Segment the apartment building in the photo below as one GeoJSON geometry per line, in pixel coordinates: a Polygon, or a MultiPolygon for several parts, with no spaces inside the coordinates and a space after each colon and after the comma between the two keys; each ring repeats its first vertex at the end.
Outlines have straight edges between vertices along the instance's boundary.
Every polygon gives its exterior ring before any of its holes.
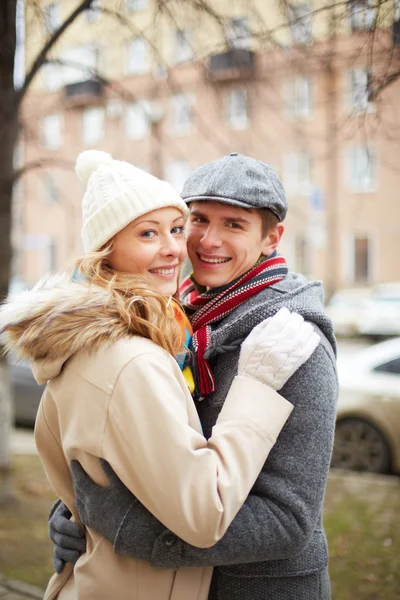
{"type": "MultiPolygon", "coordinates": [[[[354,0],[334,10],[326,10],[327,0],[282,3],[278,0],[208,0],[209,11],[196,9],[191,2],[165,1],[162,8],[153,0],[99,0],[72,25],[52,51],[24,103],[24,128],[18,157],[28,168],[15,193],[15,273],[30,285],[46,272],[58,269],[80,251],[80,204],[83,190],[72,169],[77,154],[87,148],[100,148],[170,181],[178,189],[196,166],[236,150],[269,163],[283,179],[290,207],[280,251],[286,256],[291,268],[324,280],[329,293],[336,289],[400,279],[396,257],[400,252],[400,204],[397,195],[400,184],[399,144],[400,140],[400,84],[394,81],[381,93],[376,93],[400,62],[399,2],[384,3],[385,13],[371,0],[354,0]]],[[[31,64],[41,46],[71,11],[75,1],[42,2],[42,11],[26,14],[26,69],[31,64]]]]}

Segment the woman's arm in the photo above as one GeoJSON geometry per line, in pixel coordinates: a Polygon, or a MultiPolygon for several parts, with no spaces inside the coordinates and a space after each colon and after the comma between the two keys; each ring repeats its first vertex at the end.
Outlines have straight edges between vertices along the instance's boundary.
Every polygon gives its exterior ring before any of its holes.
{"type": "Polygon", "coordinates": [[[209,441],[189,424],[187,399],[179,380],[180,373],[168,358],[155,353],[138,356],[129,362],[122,371],[110,400],[107,423],[102,444],[102,457],[106,459],[121,480],[147,509],[169,529],[185,541],[199,547],[210,547],[220,539],[245,500],[292,409],[291,405],[271,388],[256,380],[236,376],[209,441]]]}

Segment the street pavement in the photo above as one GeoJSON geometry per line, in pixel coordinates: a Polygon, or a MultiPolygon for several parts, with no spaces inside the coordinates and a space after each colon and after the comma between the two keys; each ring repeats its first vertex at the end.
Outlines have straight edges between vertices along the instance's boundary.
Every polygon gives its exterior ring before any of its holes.
{"type": "Polygon", "coordinates": [[[44,594],[43,590],[31,585],[18,581],[6,580],[0,573],[0,600],[42,600],[44,594]]]}

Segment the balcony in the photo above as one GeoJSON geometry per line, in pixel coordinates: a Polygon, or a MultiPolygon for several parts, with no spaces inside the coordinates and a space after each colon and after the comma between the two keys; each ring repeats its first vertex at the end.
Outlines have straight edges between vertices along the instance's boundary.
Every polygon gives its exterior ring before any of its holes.
{"type": "Polygon", "coordinates": [[[230,80],[235,80],[245,78],[250,76],[253,74],[255,65],[255,53],[251,50],[240,48],[232,48],[227,51],[219,54],[212,55],[209,60],[209,76],[213,81],[230,80]]]}
{"type": "Polygon", "coordinates": [[[64,96],[65,102],[68,107],[78,107],[100,103],[103,97],[104,89],[104,82],[97,79],[90,79],[92,80],[83,81],[66,85],[64,88],[64,96]]]}

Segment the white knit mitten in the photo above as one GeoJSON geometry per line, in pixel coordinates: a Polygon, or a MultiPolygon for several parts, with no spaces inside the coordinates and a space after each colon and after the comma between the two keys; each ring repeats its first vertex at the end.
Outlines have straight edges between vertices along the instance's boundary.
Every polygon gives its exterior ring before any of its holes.
{"type": "Polygon", "coordinates": [[[297,369],[308,360],[320,341],[320,337],[314,331],[311,324],[305,322],[302,316],[296,313],[292,313],[286,308],[282,308],[276,314],[257,325],[243,342],[241,348],[238,370],[238,375],[256,379],[268,385],[276,390],[280,390],[297,369]]]}

